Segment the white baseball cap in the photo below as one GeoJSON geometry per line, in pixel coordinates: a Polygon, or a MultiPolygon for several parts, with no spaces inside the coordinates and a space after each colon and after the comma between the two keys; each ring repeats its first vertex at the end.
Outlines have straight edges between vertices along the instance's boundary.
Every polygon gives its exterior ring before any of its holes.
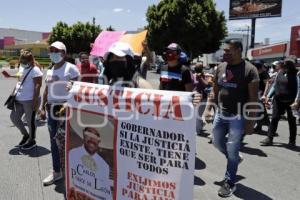
{"type": "Polygon", "coordinates": [[[134,57],[134,53],[131,47],[128,43],[120,42],[117,42],[113,43],[111,47],[110,47],[108,51],[105,55],[104,58],[106,59],[109,53],[112,53],[119,57],[130,56],[133,58],[134,57]]]}
{"type": "Polygon", "coordinates": [[[67,51],[66,50],[66,46],[61,42],[59,41],[57,41],[53,43],[49,46],[52,47],[53,47],[60,50],[64,50],[65,54],[67,51]]]}

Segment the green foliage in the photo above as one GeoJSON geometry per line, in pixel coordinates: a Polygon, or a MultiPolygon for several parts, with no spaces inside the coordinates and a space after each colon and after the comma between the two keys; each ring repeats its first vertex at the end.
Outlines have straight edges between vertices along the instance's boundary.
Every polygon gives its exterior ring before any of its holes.
{"type": "Polygon", "coordinates": [[[148,34],[147,38],[150,48],[159,53],[161,53],[166,46],[172,42],[176,42],[191,56],[197,56],[204,53],[212,53],[219,49],[221,42],[227,34],[226,22],[224,14],[225,13],[217,11],[213,0],[163,0],[157,5],[153,5],[149,7],[146,14],[148,23],[148,34]]]}
{"type": "Polygon", "coordinates": [[[67,48],[68,54],[76,54],[82,51],[90,52],[91,48],[91,43],[93,43],[96,38],[101,31],[101,29],[99,25],[97,26],[88,22],[87,23],[77,22],[77,23],[70,26],[67,24],[63,22],[58,22],[56,26],[54,27],[53,27],[51,35],[50,35],[48,43],[50,44],[56,41],[60,41],[64,43],[65,44],[67,48]]]}

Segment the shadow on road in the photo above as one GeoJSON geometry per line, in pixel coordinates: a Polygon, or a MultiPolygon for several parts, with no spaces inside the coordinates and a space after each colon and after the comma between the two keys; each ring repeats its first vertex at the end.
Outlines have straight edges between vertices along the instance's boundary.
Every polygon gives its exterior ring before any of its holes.
{"type": "Polygon", "coordinates": [[[47,148],[40,146],[36,146],[36,147],[30,150],[25,151],[20,149],[21,148],[14,148],[9,151],[9,154],[12,155],[28,155],[29,157],[33,157],[33,158],[37,157],[41,157],[45,155],[50,154],[50,152],[47,148]]]}
{"type": "Polygon", "coordinates": [[[196,176],[194,176],[194,185],[197,186],[204,186],[206,183],[200,178],[196,176]]]}
{"type": "MultiPolygon", "coordinates": [[[[238,175],[236,177],[236,182],[238,182],[244,179],[246,179],[244,176],[238,175]]],[[[222,186],[224,182],[224,180],[220,181],[215,181],[214,184],[220,186],[222,186]]]]}
{"type": "Polygon", "coordinates": [[[276,147],[286,148],[286,149],[297,152],[300,152],[300,147],[299,146],[291,147],[287,144],[283,143],[273,143],[273,146],[276,147]]]}
{"type": "Polygon", "coordinates": [[[241,199],[246,200],[273,200],[270,197],[260,192],[248,187],[243,185],[244,184],[237,184],[237,189],[233,196],[235,196],[241,199]]]}
{"type": "MultiPolygon", "coordinates": [[[[258,132],[255,132],[254,134],[263,136],[267,136],[268,135],[268,131],[262,130],[258,132]]],[[[274,135],[274,137],[279,137],[279,134],[276,132],[274,135]]]]}
{"type": "Polygon", "coordinates": [[[62,180],[60,181],[59,181],[53,184],[55,184],[55,190],[57,193],[64,194],[65,197],[66,194],[65,183],[66,182],[62,180]]]}
{"type": "Polygon", "coordinates": [[[195,170],[202,170],[206,168],[206,164],[201,160],[197,157],[196,156],[195,163],[195,170]]]}
{"type": "Polygon", "coordinates": [[[240,151],[247,154],[251,155],[255,155],[261,157],[268,157],[266,153],[260,149],[252,148],[247,146],[243,146],[245,147],[242,147],[240,151]]]}

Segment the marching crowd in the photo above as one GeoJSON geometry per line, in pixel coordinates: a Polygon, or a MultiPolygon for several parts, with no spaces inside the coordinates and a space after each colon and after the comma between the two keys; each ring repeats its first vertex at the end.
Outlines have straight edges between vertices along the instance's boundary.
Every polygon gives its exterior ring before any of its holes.
{"type": "MultiPolygon", "coordinates": [[[[262,131],[262,126],[267,125],[269,129],[266,139],[262,141],[262,145],[272,145],[279,121],[284,113],[287,112],[290,136],[288,143],[291,147],[295,147],[297,134],[296,117],[299,113],[300,103],[300,75],[296,68],[296,59],[291,57],[281,61],[274,62],[270,68],[260,60],[250,61],[242,59],[243,46],[238,40],[227,40],[224,46],[223,63],[210,68],[204,67],[202,62],[194,64],[189,60],[181,47],[173,42],[164,49],[164,55],[165,65],[161,68],[159,90],[165,90],[193,92],[193,102],[198,113],[196,131],[200,135],[205,124],[213,120],[213,129],[211,134],[212,142],[217,149],[227,158],[227,166],[223,184],[217,193],[223,197],[230,197],[236,188],[235,184],[238,165],[243,159],[239,152],[244,135],[262,131]],[[270,122],[267,110],[272,106],[272,116],[270,122]]],[[[151,85],[147,80],[147,71],[153,61],[147,44],[143,43],[144,51],[143,55],[135,55],[128,43],[117,42],[113,44],[103,58],[94,57],[93,62],[90,61],[90,55],[84,51],[79,54],[79,64],[75,65],[66,61],[67,49],[63,42],[56,41],[49,46],[49,56],[52,64],[47,71],[45,80],[43,81],[43,73],[31,52],[23,49],[20,54],[18,74],[11,76],[6,73],[6,77],[13,77],[19,79],[14,91],[16,99],[15,105],[11,112],[10,118],[15,127],[19,129],[23,137],[17,147],[26,151],[36,146],[36,128],[35,119],[37,115],[42,119],[46,119],[50,137],[52,161],[52,171],[43,181],[44,186],[50,185],[59,180],[63,179],[63,158],[57,136],[60,128],[64,126],[64,105],[68,99],[68,94],[72,81],[78,81],[109,85],[120,84],[125,87],[152,89],[151,85]],[[40,94],[41,86],[44,82],[46,86],[42,96],[40,94]],[[28,126],[28,130],[26,129],[23,115],[28,126]]]]}

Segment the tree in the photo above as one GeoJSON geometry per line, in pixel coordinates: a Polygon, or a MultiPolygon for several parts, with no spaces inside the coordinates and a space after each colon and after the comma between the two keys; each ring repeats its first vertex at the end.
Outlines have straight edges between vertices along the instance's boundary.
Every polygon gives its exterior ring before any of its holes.
{"type": "Polygon", "coordinates": [[[108,31],[115,31],[115,30],[111,25],[105,29],[108,31]]]}
{"type": "Polygon", "coordinates": [[[224,14],[225,13],[217,11],[213,0],[163,0],[157,5],[153,5],[149,7],[146,14],[148,23],[147,30],[148,28],[148,34],[147,38],[149,46],[158,53],[162,53],[163,49],[172,42],[178,43],[192,58],[204,53],[212,53],[219,49],[221,42],[227,34],[226,22],[224,14]]]}
{"type": "Polygon", "coordinates": [[[76,54],[82,51],[90,52],[91,48],[90,44],[94,42],[94,41],[101,31],[100,25],[96,26],[93,21],[93,24],[88,23],[90,22],[85,23],[79,22],[70,26],[67,24],[63,22],[58,22],[56,26],[52,28],[52,32],[49,38],[48,43],[50,44],[55,41],[60,41],[64,43],[65,44],[67,48],[68,54],[76,54]]]}

